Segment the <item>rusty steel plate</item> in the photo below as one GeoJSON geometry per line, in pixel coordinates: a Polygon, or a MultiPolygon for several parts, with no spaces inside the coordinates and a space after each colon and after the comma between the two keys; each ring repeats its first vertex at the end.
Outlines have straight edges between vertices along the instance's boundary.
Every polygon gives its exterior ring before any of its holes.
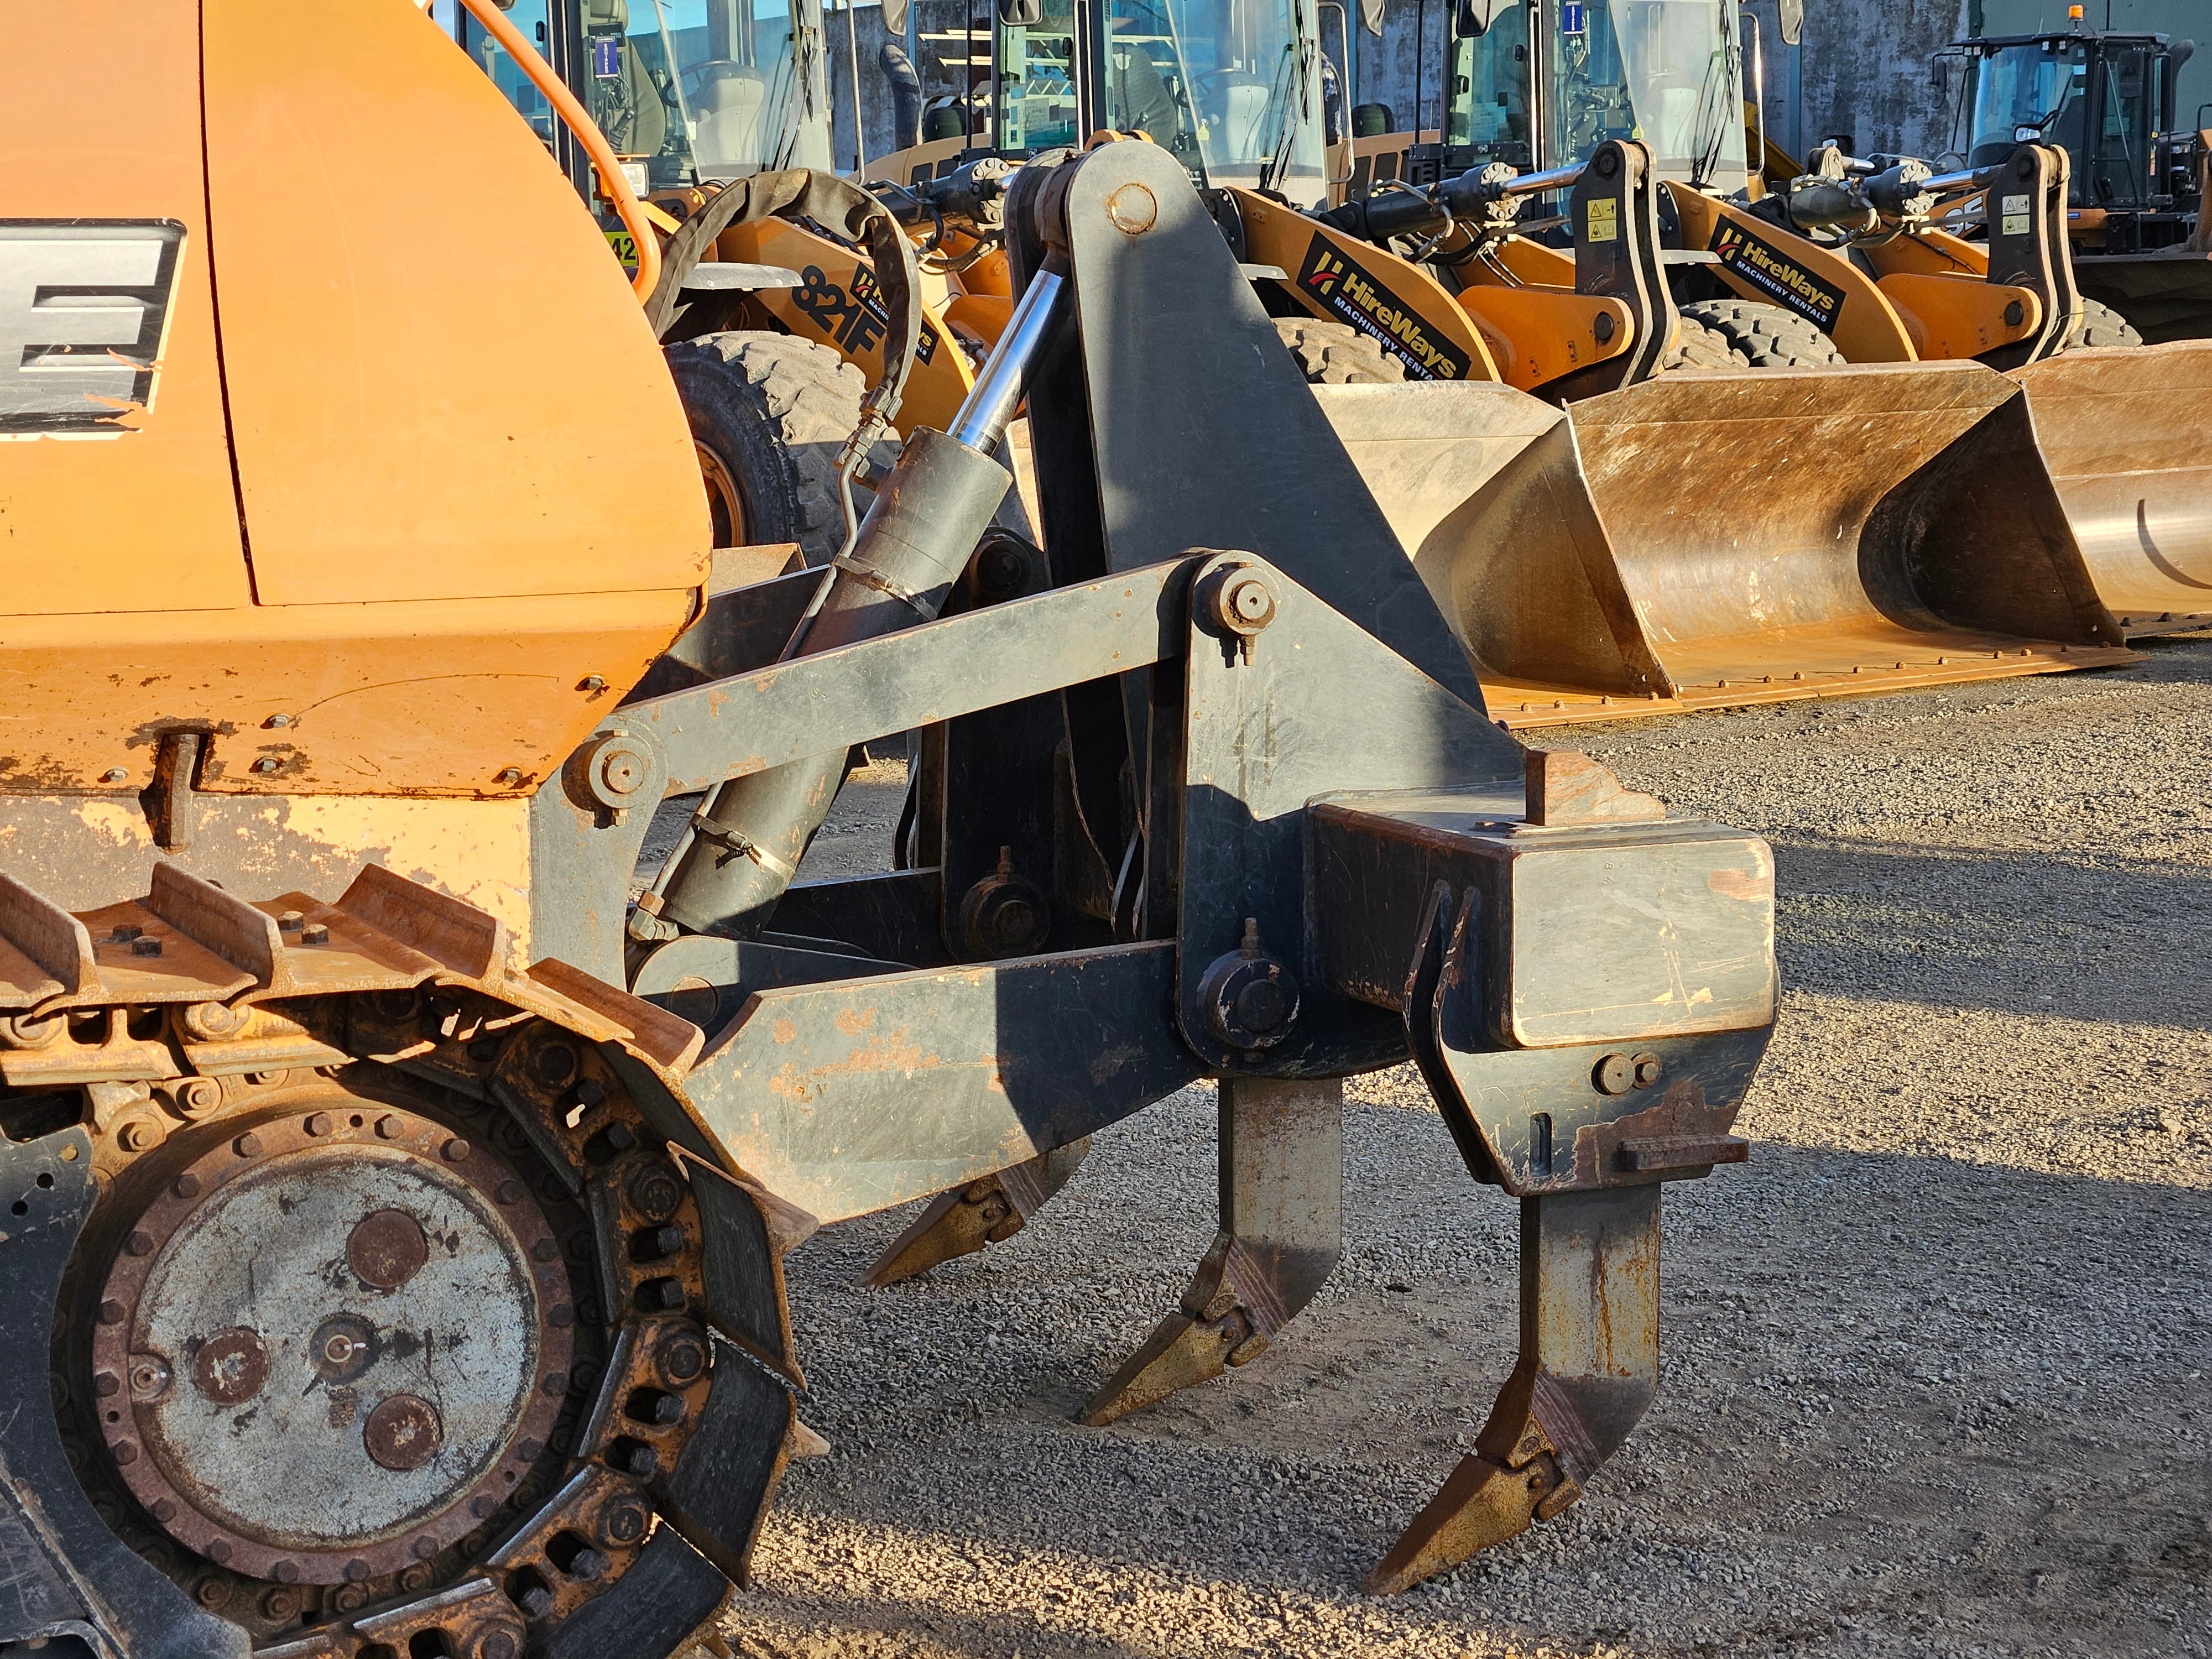
{"type": "Polygon", "coordinates": [[[2131,637],[2212,628],[2212,342],[2190,341],[2147,348],[2073,350],[2010,374],[2027,390],[2036,435],[2099,593],[2131,637]]]}
{"type": "Polygon", "coordinates": [[[233,1570],[285,1583],[334,1583],[384,1574],[436,1553],[492,1514],[542,1451],[565,1389],[574,1313],[562,1249],[525,1184],[502,1160],[432,1119],[334,1094],[331,1109],[304,1109],[246,1129],[178,1169],[126,1234],[100,1293],[92,1362],[103,1434],[125,1483],[179,1542],[233,1570]]]}

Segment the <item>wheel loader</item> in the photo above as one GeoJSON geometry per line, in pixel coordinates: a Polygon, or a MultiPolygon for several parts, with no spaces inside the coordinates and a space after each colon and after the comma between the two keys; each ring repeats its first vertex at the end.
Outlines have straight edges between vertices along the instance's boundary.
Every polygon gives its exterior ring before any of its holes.
{"type": "Polygon", "coordinates": [[[1936,73],[1950,88],[1950,158],[1969,166],[1985,164],[2025,136],[2065,149],[2071,162],[2066,233],[2077,257],[2077,280],[2085,295],[2105,305],[2153,343],[2212,336],[2212,226],[2202,211],[2212,157],[2212,132],[2203,126],[2206,107],[2186,101],[2179,70],[2195,55],[2197,43],[2160,33],[2085,27],[2077,15],[2065,32],[1959,40],[1936,55],[1936,73]]]}
{"type": "MultiPolygon", "coordinates": [[[[1018,309],[953,422],[910,434],[848,549],[830,567],[722,586],[690,432],[642,309],[539,137],[410,0],[330,8],[89,0],[33,25],[26,63],[98,60],[133,142],[87,142],[74,82],[19,72],[0,111],[11,155],[0,265],[13,349],[0,404],[9,758],[0,775],[0,1649],[127,1656],[662,1659],[710,1631],[746,1566],[787,1458],[824,1449],[797,1419],[810,1364],[793,1346],[781,1258],[816,1227],[989,1179],[1207,1079],[1220,1096],[1223,1232],[1163,1334],[1151,1391],[1256,1358],[1340,1252],[1342,1079],[1414,1059],[1473,1174],[1521,1203],[1522,1356],[1481,1436],[1369,1580],[1397,1591],[1571,1505],[1656,1392],[1660,1192],[1747,1156],[1734,1123],[1775,1018],[1772,857],[1755,836],[1676,818],[1579,756],[1525,750],[1488,717],[1474,674],[1170,153],[1122,143],[1024,173],[1008,204],[1018,309]],[[799,878],[855,743],[924,729],[925,862],[876,877],[799,878]],[[1010,481],[991,451],[1027,402],[1050,556],[1011,573],[975,556],[1010,481]],[[391,189],[460,155],[501,205],[502,235],[482,240],[479,198],[391,189]],[[696,795],[681,845],[658,872],[637,867],[657,808],[696,795]]],[[[878,258],[890,342],[872,406],[891,419],[922,318],[910,245],[837,179],[769,173],[750,190],[830,210],[878,258]]]]}
{"type": "MultiPolygon", "coordinates": [[[[1462,198],[1460,228],[1437,250],[1467,283],[1462,299],[1479,311],[1491,286],[1562,283],[1565,258],[1522,239],[1474,252],[1501,174],[1514,166],[1571,171],[1593,137],[1629,129],[1666,134],[1659,224],[1668,282],[1686,313],[1725,330],[1759,356],[1816,356],[1865,365],[1976,361],[2002,371],[2025,390],[2039,447],[2104,611],[2130,637],[2203,627],[2212,611],[2211,477],[2200,457],[2212,430],[2212,346],[2191,342],[2116,354],[2129,339],[2115,317],[2079,292],[2069,235],[2070,161],[2066,150],[2029,139],[1987,147],[1972,167],[1945,174],[1911,157],[1827,158],[1778,191],[1746,172],[1737,124],[1714,116],[1729,100],[1681,100],[1680,87],[1735,76],[1733,6],[1722,0],[1629,0],[1585,13],[1578,32],[1556,0],[1486,14],[1475,4],[1455,10],[1447,64],[1445,143],[1413,161],[1433,204],[1462,198]],[[1983,194],[1996,178],[1999,210],[1983,244],[1966,241],[1933,222],[1941,202],[1983,194]],[[1686,31],[1692,13],[1712,21],[1686,31]]],[[[1417,219],[1407,200],[1381,198],[1371,207],[1384,221],[1417,219]]],[[[1767,166],[1789,159],[1766,143],[1767,166]]]]}

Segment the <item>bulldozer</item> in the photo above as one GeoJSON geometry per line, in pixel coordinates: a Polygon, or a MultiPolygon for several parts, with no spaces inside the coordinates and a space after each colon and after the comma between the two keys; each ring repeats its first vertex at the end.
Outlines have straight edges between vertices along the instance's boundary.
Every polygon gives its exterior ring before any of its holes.
{"type": "MultiPolygon", "coordinates": [[[[1202,1079],[1219,1091],[1222,1231],[1145,1370],[1151,1391],[1258,1358],[1340,1252],[1342,1079],[1414,1060],[1474,1176],[1520,1203],[1522,1353],[1477,1443],[1368,1581],[1397,1591],[1571,1505],[1656,1392],[1661,1193],[1747,1156],[1734,1123],[1776,1017],[1772,854],[1756,836],[1668,814],[1581,756],[1524,750],[1488,716],[1473,667],[1299,376],[1176,158],[1131,143],[1024,170],[1006,204],[1016,309],[948,428],[915,428],[835,560],[737,584],[715,553],[691,429],[635,289],[532,126],[410,0],[86,3],[32,26],[35,62],[100,58],[133,142],[87,143],[72,82],[21,74],[0,116],[13,155],[0,256],[11,352],[0,404],[11,732],[0,790],[0,1648],[141,1659],[669,1656],[714,1629],[791,1457],[825,1449],[799,1419],[809,1363],[793,1341],[782,1258],[814,1230],[1041,1160],[1202,1079]],[[809,881],[799,869],[858,743],[921,729],[922,860],[879,875],[809,881]],[[993,451],[1027,404],[1050,556],[1009,572],[978,553],[1011,481],[993,451]],[[502,235],[483,240],[477,198],[391,189],[459,155],[501,203],[502,235]],[[640,854],[662,804],[696,798],[659,870],[640,854]]],[[[877,253],[889,343],[869,407],[891,421],[923,318],[911,245],[886,213],[834,177],[769,170],[746,186],[754,204],[806,203],[877,253]]],[[[574,100],[548,97],[629,220],[641,206],[574,100]]]]}

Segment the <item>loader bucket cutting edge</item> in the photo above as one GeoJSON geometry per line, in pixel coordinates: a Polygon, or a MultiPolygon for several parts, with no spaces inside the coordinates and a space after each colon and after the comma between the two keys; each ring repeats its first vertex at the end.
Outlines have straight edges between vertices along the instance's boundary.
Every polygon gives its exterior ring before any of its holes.
{"type": "Polygon", "coordinates": [[[1493,714],[1516,726],[1889,690],[2131,661],[2118,622],[2101,604],[2034,441],[2025,402],[2004,378],[1974,364],[1728,375],[1674,375],[1578,403],[1568,411],[1587,485],[1644,638],[1673,685],[1672,696],[1622,702],[1486,675],[1493,714]]]}
{"type": "Polygon", "coordinates": [[[2151,347],[2070,351],[2012,373],[2009,377],[2026,388],[2035,434],[2099,595],[2130,638],[2212,628],[2212,342],[2190,341],[2151,347]]]}

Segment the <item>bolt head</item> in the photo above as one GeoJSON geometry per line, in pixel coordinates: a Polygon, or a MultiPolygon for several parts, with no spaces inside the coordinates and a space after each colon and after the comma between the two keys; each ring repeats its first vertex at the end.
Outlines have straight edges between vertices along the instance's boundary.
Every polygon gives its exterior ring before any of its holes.
{"type": "Polygon", "coordinates": [[[519,768],[508,767],[501,769],[495,775],[495,781],[504,787],[513,787],[520,784],[523,776],[519,768]]]}
{"type": "Polygon", "coordinates": [[[250,769],[255,774],[264,775],[272,775],[279,769],[280,763],[275,757],[262,757],[253,762],[250,769]]]}
{"type": "Polygon", "coordinates": [[[317,945],[328,944],[330,938],[328,925],[318,922],[307,924],[301,927],[300,936],[302,945],[317,945]]]}
{"type": "Polygon", "coordinates": [[[127,781],[129,776],[127,770],[122,768],[111,768],[101,775],[101,781],[112,784],[122,783],[127,781]]]}
{"type": "Polygon", "coordinates": [[[1634,1066],[1629,1056],[1622,1054],[1607,1054],[1601,1058],[1593,1069],[1592,1080],[1596,1089],[1604,1095],[1615,1096],[1624,1093],[1632,1085],[1634,1079],[1634,1066]]]}
{"type": "Polygon", "coordinates": [[[307,1116],[303,1125],[306,1133],[312,1137],[321,1137],[331,1133],[335,1126],[333,1118],[328,1113],[316,1112],[307,1116]]]}
{"type": "Polygon", "coordinates": [[[606,680],[601,676],[593,674],[586,676],[579,684],[579,690],[590,693],[594,693],[605,690],[607,685],[606,680]]]}
{"type": "Polygon", "coordinates": [[[163,951],[162,941],[156,938],[142,935],[131,940],[129,945],[130,954],[135,957],[154,957],[161,956],[163,951]]]}

